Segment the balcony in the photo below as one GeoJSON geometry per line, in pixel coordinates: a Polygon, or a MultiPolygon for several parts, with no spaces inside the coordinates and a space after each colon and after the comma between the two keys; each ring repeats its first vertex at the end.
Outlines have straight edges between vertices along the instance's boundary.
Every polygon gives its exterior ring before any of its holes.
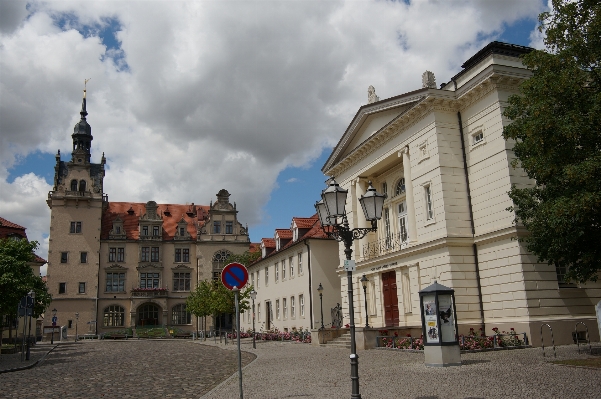
{"type": "Polygon", "coordinates": [[[168,297],[168,290],[165,288],[133,288],[131,291],[131,296],[134,298],[153,298],[168,297]]]}
{"type": "Polygon", "coordinates": [[[364,245],[362,249],[362,260],[369,260],[395,252],[399,251],[407,247],[407,233],[402,234],[398,233],[385,238],[370,242],[364,245]]]}

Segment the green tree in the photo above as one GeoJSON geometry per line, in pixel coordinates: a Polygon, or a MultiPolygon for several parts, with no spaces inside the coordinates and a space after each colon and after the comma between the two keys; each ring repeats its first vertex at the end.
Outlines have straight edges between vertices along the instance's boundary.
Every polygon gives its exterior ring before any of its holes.
{"type": "Polygon", "coordinates": [[[521,85],[520,95],[511,96],[504,115],[514,122],[504,128],[504,137],[514,142],[513,150],[516,158],[511,164],[522,167],[535,184],[528,187],[512,187],[509,194],[515,205],[508,210],[515,211],[516,222],[524,225],[530,233],[519,239],[526,244],[527,249],[538,256],[539,260],[567,271],[566,279],[580,281],[597,280],[601,261],[601,158],[601,13],[600,1],[584,0],[578,1],[552,0],[553,11],[539,15],[540,30],[546,34],[546,51],[535,50],[525,56],[523,62],[532,72],[532,77],[521,85]]]}
{"type": "Polygon", "coordinates": [[[41,277],[35,275],[30,265],[34,258],[34,252],[39,244],[35,241],[29,242],[25,239],[18,240],[6,239],[0,239],[0,318],[8,317],[13,318],[17,316],[18,305],[21,298],[25,296],[31,291],[35,291],[35,303],[33,312],[33,316],[37,318],[40,315],[45,312],[51,301],[51,297],[47,290],[47,288],[41,277]]]}
{"type": "Polygon", "coordinates": [[[239,263],[247,267],[257,260],[261,258],[261,251],[254,251],[252,252],[247,250],[242,254],[230,254],[227,258],[225,262],[227,264],[234,262],[239,263]]]}

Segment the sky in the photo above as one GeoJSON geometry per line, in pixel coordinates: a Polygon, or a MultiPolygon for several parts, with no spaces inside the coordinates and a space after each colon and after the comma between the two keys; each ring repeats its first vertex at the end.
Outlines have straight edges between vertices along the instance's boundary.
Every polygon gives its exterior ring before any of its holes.
{"type": "Polygon", "coordinates": [[[208,204],[225,187],[238,207],[240,221],[248,226],[252,242],[274,235],[275,228],[289,228],[293,216],[310,217],[315,211],[313,206],[326,182],[321,168],[360,106],[367,104],[367,88],[372,84],[381,100],[421,88],[421,74],[427,70],[434,72],[438,84],[449,81],[469,57],[494,39],[543,49],[541,34],[536,31],[538,14],[550,7],[546,0],[300,1],[225,1],[34,1],[0,0],[0,216],[27,228],[28,237],[41,243],[37,254],[47,258],[50,216],[46,200],[53,183],[55,155],[60,148],[64,160],[70,160],[72,130],[79,117],[84,79],[91,79],[87,84],[87,119],[92,127],[92,162],[99,164],[103,151],[107,159],[104,190],[111,201],[208,204]]]}

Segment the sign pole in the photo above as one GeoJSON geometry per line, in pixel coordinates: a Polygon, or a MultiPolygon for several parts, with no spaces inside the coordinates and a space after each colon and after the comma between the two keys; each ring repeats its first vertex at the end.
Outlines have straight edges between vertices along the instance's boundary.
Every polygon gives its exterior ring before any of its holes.
{"type": "Polygon", "coordinates": [[[240,323],[239,300],[239,290],[235,285],[233,288],[234,294],[236,318],[236,329],[238,353],[238,359],[239,379],[239,383],[240,399],[243,399],[242,375],[241,349],[240,334],[240,323]]]}

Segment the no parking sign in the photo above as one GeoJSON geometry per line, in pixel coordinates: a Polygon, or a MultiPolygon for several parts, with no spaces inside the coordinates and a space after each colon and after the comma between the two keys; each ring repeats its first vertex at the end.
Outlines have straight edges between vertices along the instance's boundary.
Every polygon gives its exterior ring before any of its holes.
{"type": "Polygon", "coordinates": [[[239,263],[231,263],[225,266],[221,274],[221,280],[223,284],[227,289],[232,290],[234,286],[240,289],[247,284],[248,278],[248,272],[245,266],[239,263]]]}

